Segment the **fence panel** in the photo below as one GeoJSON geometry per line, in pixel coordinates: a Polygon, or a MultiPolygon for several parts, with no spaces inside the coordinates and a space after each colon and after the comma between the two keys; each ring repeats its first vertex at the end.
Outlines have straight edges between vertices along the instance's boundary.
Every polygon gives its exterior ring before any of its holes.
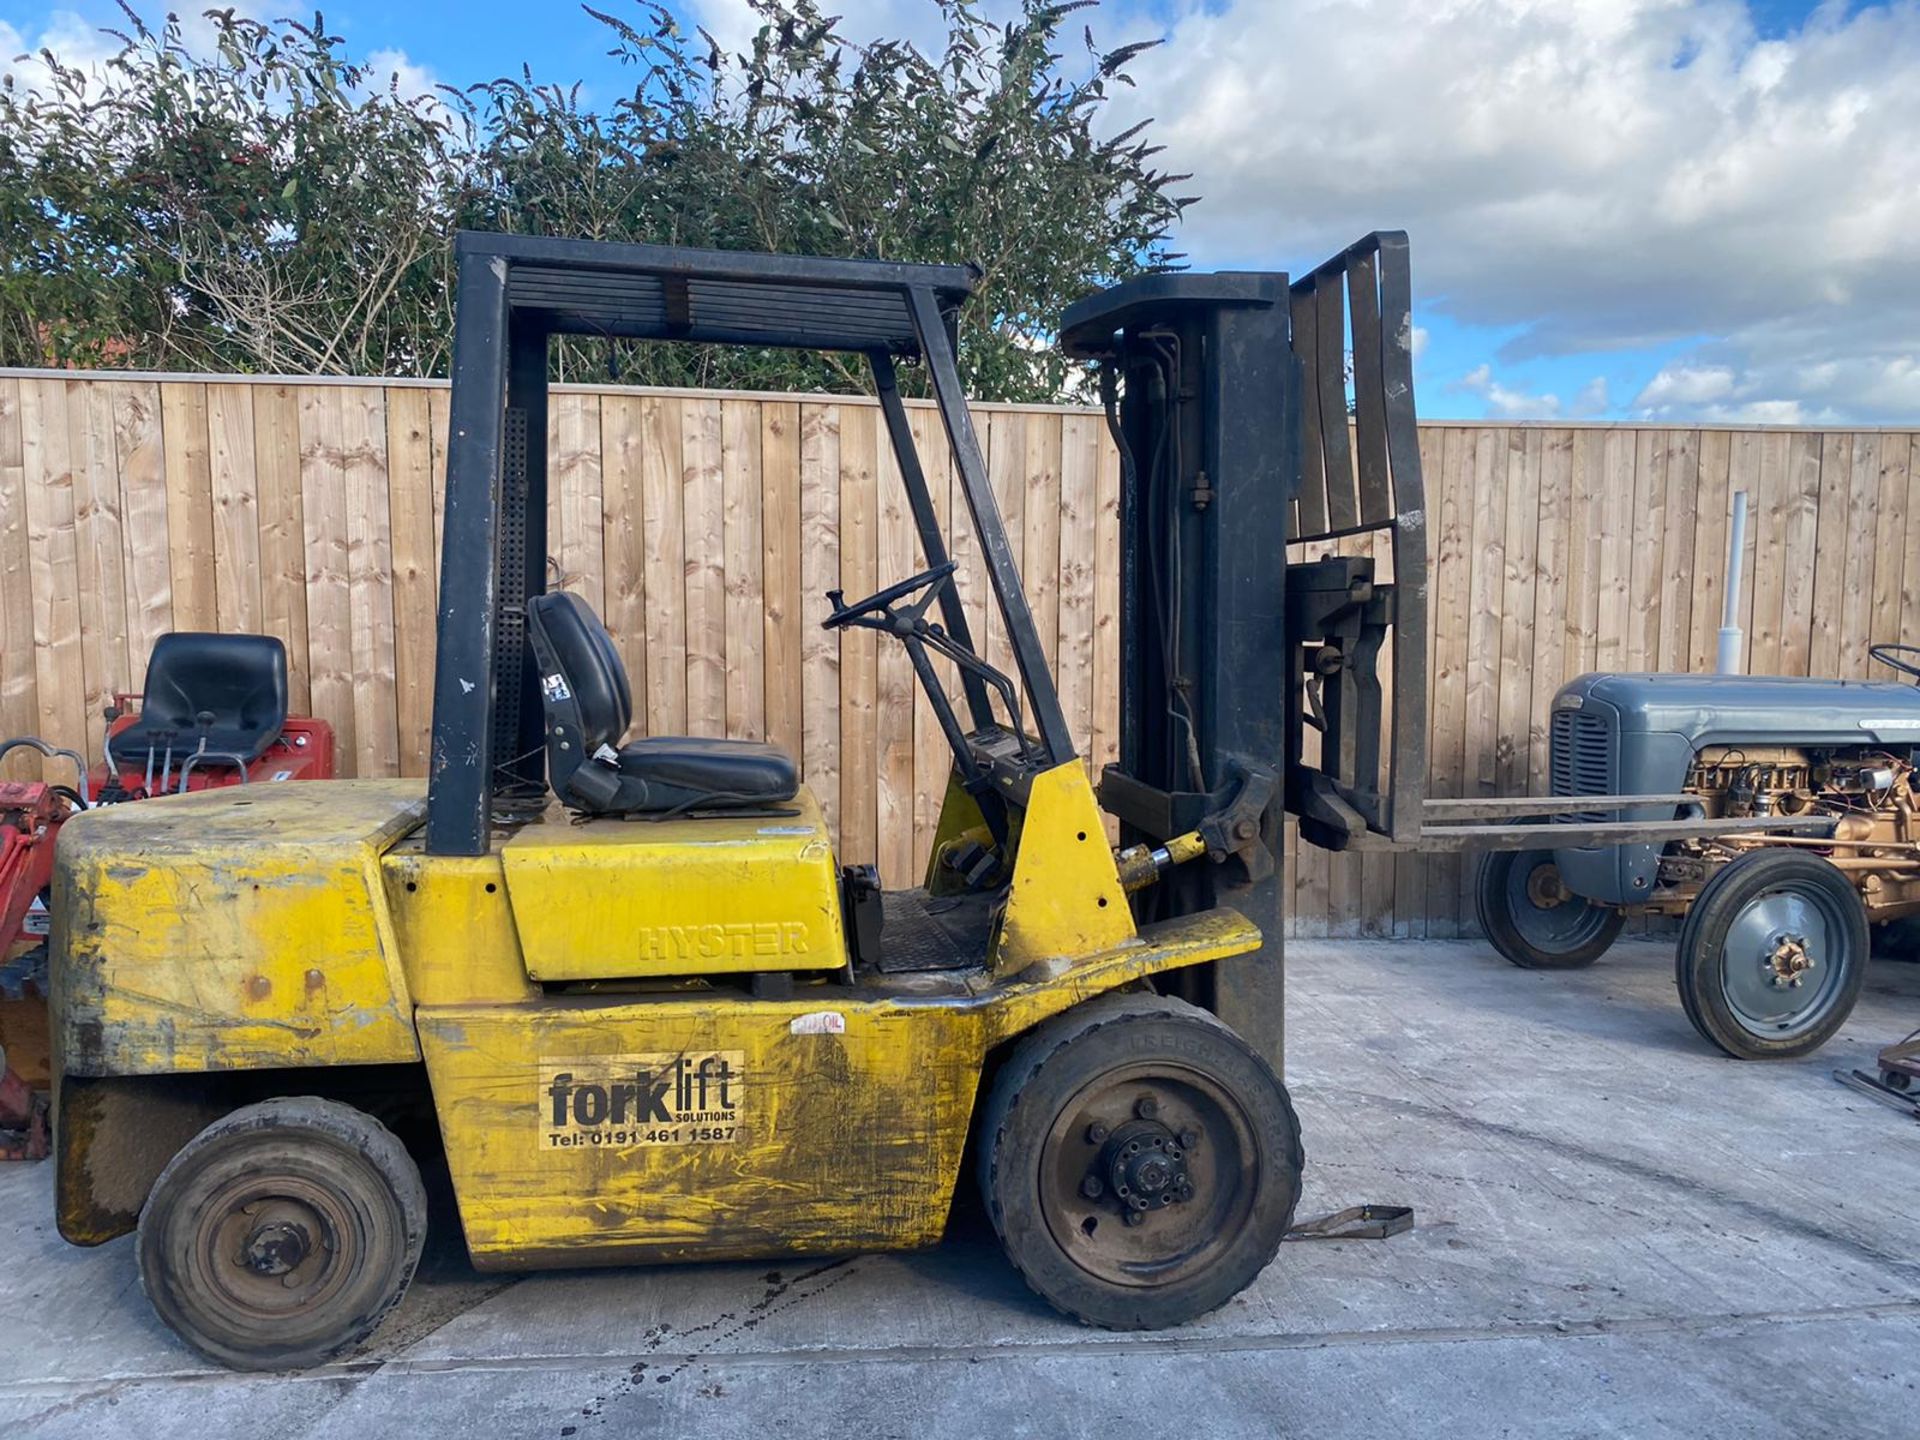
{"type": "MultiPolygon", "coordinates": [[[[343,773],[421,775],[427,751],[447,415],[444,385],[0,371],[0,728],[99,753],[103,705],[138,680],[154,638],[168,628],[260,629],[288,644],[293,704],[335,723],[343,773]]],[[[1740,611],[1751,668],[1788,674],[1870,675],[1866,644],[1920,633],[1920,435],[1911,430],[1782,430],[1440,423],[1421,427],[1430,508],[1432,793],[1535,790],[1543,783],[1547,702],[1561,682],[1591,667],[1710,668],[1718,645],[1730,500],[1744,489],[1752,502],[1740,611]]],[[[634,678],[639,725],[653,731],[768,736],[795,753],[837,827],[845,862],[881,864],[888,884],[910,883],[925,861],[945,770],[943,741],[902,660],[868,631],[820,632],[825,589],[863,592],[922,566],[875,406],[862,399],[557,387],[552,413],[551,574],[605,615],[634,678]]],[[[982,406],[979,418],[993,484],[1080,750],[1098,764],[1115,753],[1119,463],[1097,414],[1054,407],[982,406]]],[[[1452,857],[1334,857],[1288,856],[1296,934],[1469,935],[1471,867],[1452,857]]],[[[931,409],[912,404],[913,429],[962,569],[958,584],[979,645],[1004,667],[1007,640],[977,572],[978,547],[931,409]]],[[[38,759],[16,753],[0,771],[29,775],[38,759]]]]}

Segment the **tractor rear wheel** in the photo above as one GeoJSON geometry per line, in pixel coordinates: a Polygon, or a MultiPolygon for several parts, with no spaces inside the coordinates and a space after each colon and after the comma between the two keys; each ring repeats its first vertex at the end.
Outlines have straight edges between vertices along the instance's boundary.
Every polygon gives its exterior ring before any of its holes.
{"type": "Polygon", "coordinates": [[[309,1097],[271,1100],[242,1108],[208,1126],[176,1155],[156,1181],[140,1216],[136,1254],[143,1287],[159,1316],[197,1352],[223,1365],[243,1370],[287,1370],[321,1364],[368,1337],[403,1295],[418,1262],[426,1228],[426,1197],[417,1168],[398,1139],[374,1118],[341,1103],[309,1097]]]}
{"type": "Polygon", "coordinates": [[[1699,892],[1683,924],[1676,955],[1676,982],[1686,1014],[1701,1035],[1733,1057],[1743,1059],[1791,1058],[1817,1050],[1844,1024],[1863,988],[1869,951],[1869,926],[1864,902],[1846,875],[1823,858],[1796,849],[1753,849],[1719,869],[1699,892]]]}
{"type": "Polygon", "coordinates": [[[1550,970],[1583,968],[1594,963],[1615,942],[1626,920],[1623,912],[1576,895],[1564,885],[1551,850],[1492,851],[1483,858],[1475,881],[1476,914],[1483,932],[1499,954],[1520,968],[1550,970]]]}
{"type": "Polygon", "coordinates": [[[1044,1025],[1017,1045],[1002,1067],[981,1121],[978,1174],[989,1216],[1011,1261],[1041,1298],[1086,1323],[1112,1329],[1152,1329],[1176,1325],[1210,1312],[1244,1289],[1272,1259],[1289,1226],[1299,1196],[1304,1160],[1297,1121],[1285,1088],[1264,1060],[1214,1016],[1177,999],[1130,992],[1099,997],[1044,1025]]]}

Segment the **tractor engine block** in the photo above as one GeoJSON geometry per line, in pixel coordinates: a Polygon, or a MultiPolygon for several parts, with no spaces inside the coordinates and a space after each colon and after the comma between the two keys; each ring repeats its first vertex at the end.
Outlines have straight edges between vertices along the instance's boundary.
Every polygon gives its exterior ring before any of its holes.
{"type": "Polygon", "coordinates": [[[1902,833],[1886,837],[1906,839],[1904,820],[1913,814],[1913,764],[1882,750],[1828,750],[1781,747],[1714,746],[1701,750],[1690,768],[1684,788],[1703,797],[1708,814],[1723,817],[1765,817],[1828,813],[1897,826],[1902,833]]]}

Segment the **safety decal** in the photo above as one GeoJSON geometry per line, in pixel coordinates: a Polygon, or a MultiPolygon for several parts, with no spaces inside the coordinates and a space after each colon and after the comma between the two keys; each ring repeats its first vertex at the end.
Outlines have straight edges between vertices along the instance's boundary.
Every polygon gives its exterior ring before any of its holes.
{"type": "Polygon", "coordinates": [[[818,1034],[844,1034],[846,1029],[844,1013],[834,1011],[815,1011],[796,1016],[789,1023],[789,1033],[795,1035],[818,1034]]]}
{"type": "Polygon", "coordinates": [[[744,1051],[545,1058],[540,1063],[538,1146],[543,1150],[583,1147],[602,1149],[736,1143],[744,1139],[745,1096],[744,1051]]]}
{"type": "Polygon", "coordinates": [[[543,677],[542,686],[546,699],[550,701],[563,701],[571,698],[571,693],[563,675],[556,673],[543,677]]]}

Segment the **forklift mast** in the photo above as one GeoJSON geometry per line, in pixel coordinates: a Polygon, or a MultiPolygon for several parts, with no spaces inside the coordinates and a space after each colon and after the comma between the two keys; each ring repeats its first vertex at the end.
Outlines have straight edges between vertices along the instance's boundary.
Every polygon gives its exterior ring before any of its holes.
{"type": "Polygon", "coordinates": [[[1222,813],[1236,826],[1258,825],[1266,844],[1219,866],[1181,870],[1152,897],[1171,914],[1227,903],[1256,921],[1267,938],[1264,950],[1181,976],[1202,1003],[1275,1058],[1280,1050],[1283,897],[1277,872],[1282,808],[1299,816],[1306,838],[1342,849],[1358,830],[1391,837],[1419,824],[1425,767],[1425,524],[1411,384],[1411,289],[1405,235],[1374,233],[1296,281],[1278,272],[1146,276],[1078,301],[1064,316],[1061,341],[1069,353],[1098,363],[1107,418],[1121,456],[1121,749],[1101,779],[1101,804],[1121,819],[1126,843],[1160,843],[1222,813]],[[1338,541],[1389,530],[1397,583],[1376,580],[1372,555],[1335,556],[1287,565],[1288,543],[1338,541]],[[1393,652],[1394,714],[1383,716],[1378,668],[1383,643],[1396,626],[1412,640],[1393,652]],[[1382,771],[1382,734],[1387,728],[1392,768],[1382,771]]]}
{"type": "Polygon", "coordinates": [[[1143,900],[1157,909],[1150,918],[1230,904],[1262,928],[1262,951],[1176,977],[1185,998],[1213,1010],[1278,1065],[1283,1020],[1278,769],[1284,737],[1279,697],[1285,660],[1284,593],[1275,580],[1284,556],[1298,445],[1297,388],[1288,336],[1285,277],[1268,274],[1143,276],[1076,303],[1064,316],[1063,341],[1070,353],[1100,362],[1104,405],[1121,460],[1120,755],[1100,779],[1101,805],[1122,820],[1122,844],[1162,844],[1249,795],[1242,821],[1261,826],[1267,844],[1224,866],[1184,866],[1143,900]]]}

